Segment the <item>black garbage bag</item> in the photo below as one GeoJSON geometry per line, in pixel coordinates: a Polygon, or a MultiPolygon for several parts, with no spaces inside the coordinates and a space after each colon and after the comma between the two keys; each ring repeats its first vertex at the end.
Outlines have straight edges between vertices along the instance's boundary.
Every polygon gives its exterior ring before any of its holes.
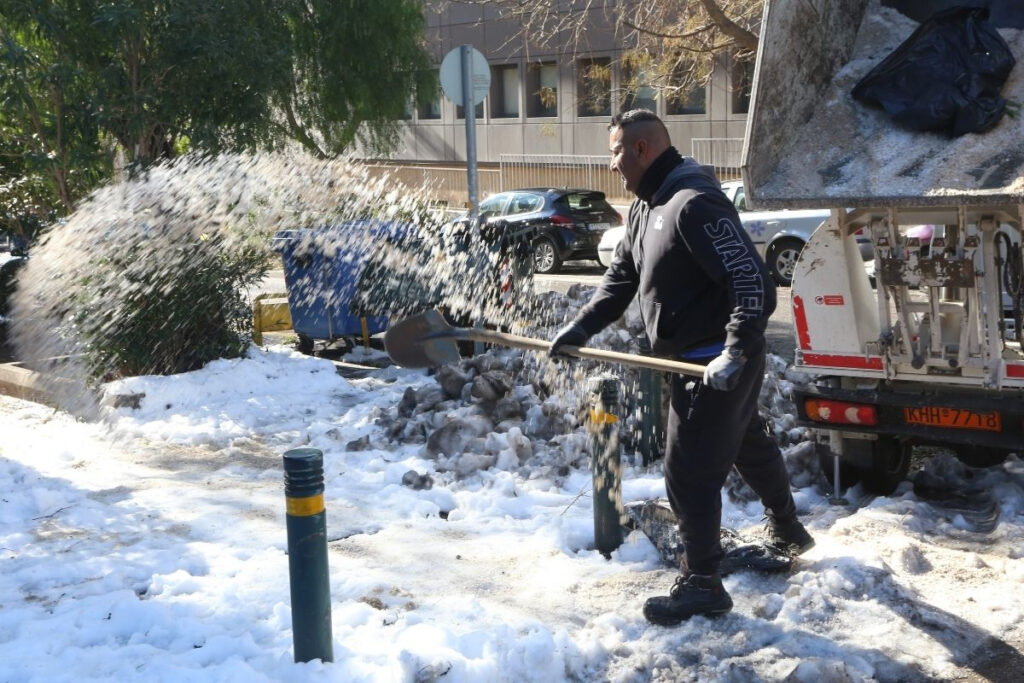
{"type": "Polygon", "coordinates": [[[1007,44],[988,21],[989,9],[983,4],[968,4],[937,13],[924,23],[891,54],[863,78],[852,90],[853,97],[861,102],[880,105],[898,123],[911,129],[943,132],[951,136],[984,131],[995,125],[1004,114],[1006,101],[999,93],[1016,61],[1007,44]]]}
{"type": "MultiPolygon", "coordinates": [[[[966,5],[979,6],[983,3],[978,0],[969,3],[964,0],[881,0],[881,5],[893,8],[920,23],[927,20],[936,13],[954,7],[961,7],[966,5]]],[[[984,4],[988,6],[990,12],[988,20],[992,25],[998,28],[1024,28],[1024,0],[985,0],[984,4]]]]}

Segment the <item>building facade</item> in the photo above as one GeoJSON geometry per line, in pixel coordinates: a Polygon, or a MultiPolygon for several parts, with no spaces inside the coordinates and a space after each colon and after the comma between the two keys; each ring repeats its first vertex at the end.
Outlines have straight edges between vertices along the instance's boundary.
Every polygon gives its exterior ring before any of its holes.
{"type": "MultiPolygon", "coordinates": [[[[605,192],[611,200],[629,202],[623,187],[607,170],[609,156],[607,127],[612,114],[638,107],[652,109],[662,117],[678,150],[716,168],[720,178],[738,177],[753,64],[735,65],[724,55],[706,86],[676,96],[662,97],[652,87],[627,88],[626,83],[643,83],[642,74],[631,74],[613,25],[602,7],[603,0],[593,0],[581,41],[565,35],[546,42],[556,47],[539,47],[523,41],[521,27],[487,4],[445,2],[427,11],[428,39],[438,69],[446,53],[466,43],[485,55],[492,79],[488,96],[475,108],[478,173],[478,200],[498,191],[524,187],[585,187],[605,192]]],[[[367,159],[376,173],[385,173],[407,186],[428,188],[433,201],[453,207],[466,207],[466,134],[463,110],[439,91],[411,97],[401,141],[387,159],[367,159]]]]}
{"type": "MultiPolygon", "coordinates": [[[[497,10],[487,5],[450,3],[428,13],[428,37],[438,65],[448,51],[468,43],[484,54],[492,71],[490,93],[476,109],[477,158],[480,163],[499,162],[502,155],[607,155],[607,125],[611,114],[639,106],[655,110],[664,120],[678,149],[685,154],[694,153],[693,140],[737,140],[743,138],[749,95],[749,68],[736,68],[724,57],[707,86],[674,98],[657,97],[653,89],[645,86],[632,93],[625,92],[629,67],[621,63],[622,46],[617,43],[612,25],[601,10],[590,11],[590,25],[585,31],[586,45],[570,45],[568,38],[561,49],[528,46],[519,35],[519,26],[499,17],[497,10]]],[[[420,162],[466,162],[465,124],[462,109],[439,93],[421,93],[411,105],[401,145],[393,152],[392,159],[420,162]]]]}

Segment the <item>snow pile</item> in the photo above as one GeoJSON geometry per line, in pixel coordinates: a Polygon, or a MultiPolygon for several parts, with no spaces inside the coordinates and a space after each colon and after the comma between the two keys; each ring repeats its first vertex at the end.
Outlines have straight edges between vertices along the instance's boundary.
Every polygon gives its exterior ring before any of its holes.
{"type": "MultiPolygon", "coordinates": [[[[1012,657],[1024,636],[1024,464],[1014,456],[1000,467],[971,471],[944,454],[923,463],[932,480],[984,488],[996,504],[997,523],[991,533],[978,533],[961,513],[925,501],[906,481],[891,498],[871,498],[856,487],[847,493],[850,506],[831,506],[803,441],[786,447],[798,505],[818,543],[788,575],[734,574],[725,580],[737,607],[722,619],[697,618],[674,629],[648,626],[639,610],[646,596],[666,591],[674,578],[649,541],[636,531],[608,560],[595,551],[584,438],[578,414],[580,395],[553,388],[581,365],[551,364],[538,357],[496,350],[436,374],[390,368],[345,381],[329,362],[274,348],[180,376],[136,378],[109,385],[106,422],[88,424],[33,404],[0,397],[0,562],[0,680],[517,680],[928,680],[961,676],[990,652],[1012,657]],[[324,451],[335,663],[293,664],[280,455],[298,445],[324,451]],[[113,395],[131,396],[138,407],[111,405],[113,395]]],[[[626,502],[664,495],[658,464],[644,468],[626,452],[622,492],[626,502]]],[[[749,536],[760,533],[762,507],[731,485],[723,500],[724,523],[749,536]]],[[[765,396],[768,409],[785,410],[779,391],[765,396]]],[[[787,388],[782,369],[775,366],[767,384],[787,388]]],[[[631,328],[608,329],[595,344],[631,328]]]]}

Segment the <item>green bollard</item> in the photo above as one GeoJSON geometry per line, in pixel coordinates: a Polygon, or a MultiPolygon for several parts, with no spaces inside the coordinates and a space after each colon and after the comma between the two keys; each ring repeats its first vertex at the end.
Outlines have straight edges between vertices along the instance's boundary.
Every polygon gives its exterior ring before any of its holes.
{"type": "Polygon", "coordinates": [[[285,481],[286,511],[294,656],[294,662],[306,662],[317,659],[327,662],[333,661],[330,591],[326,536],[326,519],[323,495],[323,456],[321,450],[310,448],[299,448],[287,451],[283,456],[285,481]]]}
{"type": "MultiPolygon", "coordinates": [[[[661,457],[662,429],[662,378],[660,373],[652,369],[642,367],[639,374],[640,394],[640,423],[640,449],[643,465],[647,466],[661,457]]],[[[645,336],[639,339],[639,346],[641,355],[650,355],[651,349],[649,342],[645,336]]]]}
{"type": "Polygon", "coordinates": [[[623,542],[622,527],[624,519],[624,510],[621,500],[621,450],[619,440],[619,379],[606,375],[591,378],[588,386],[591,399],[590,418],[588,424],[590,461],[593,478],[593,499],[595,542],[596,549],[606,556],[619,547],[623,542]]]}

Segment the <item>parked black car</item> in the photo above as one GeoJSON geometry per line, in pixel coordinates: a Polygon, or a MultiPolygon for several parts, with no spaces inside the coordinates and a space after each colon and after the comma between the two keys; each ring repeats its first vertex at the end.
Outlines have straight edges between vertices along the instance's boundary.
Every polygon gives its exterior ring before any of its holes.
{"type": "MultiPolygon", "coordinates": [[[[597,246],[606,229],[623,224],[622,217],[607,201],[603,192],[584,189],[550,189],[532,188],[507,191],[492,195],[480,203],[479,220],[481,224],[518,233],[528,229],[534,229],[533,246],[535,273],[556,273],[564,261],[579,259],[598,259],[597,246]]],[[[456,220],[464,225],[468,219],[464,217],[456,220]]]]}

